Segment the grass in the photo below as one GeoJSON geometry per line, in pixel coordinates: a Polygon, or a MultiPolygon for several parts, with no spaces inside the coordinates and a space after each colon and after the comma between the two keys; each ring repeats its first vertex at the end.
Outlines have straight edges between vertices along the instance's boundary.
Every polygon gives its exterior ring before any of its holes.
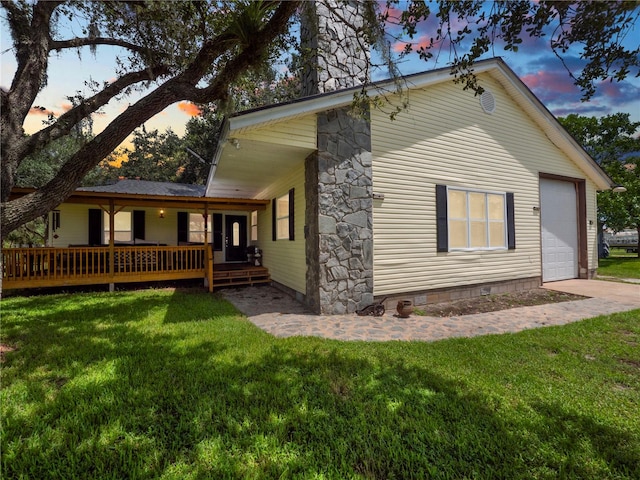
{"type": "Polygon", "coordinates": [[[613,248],[609,257],[605,259],[599,259],[598,275],[620,278],[640,278],[640,258],[634,253],[628,253],[623,249],[613,248]]]}
{"type": "Polygon", "coordinates": [[[312,338],[277,339],[259,330],[224,301],[212,295],[190,291],[149,290],[145,291],[5,298],[2,302],[2,342],[17,349],[6,354],[2,368],[2,478],[98,479],[311,478],[321,479],[444,478],[640,478],[640,310],[571,324],[504,335],[434,342],[342,342],[312,338]]]}

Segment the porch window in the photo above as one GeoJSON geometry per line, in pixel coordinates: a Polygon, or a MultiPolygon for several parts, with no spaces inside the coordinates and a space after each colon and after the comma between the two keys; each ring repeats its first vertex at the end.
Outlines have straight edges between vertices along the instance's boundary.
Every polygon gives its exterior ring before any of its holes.
{"type": "MultiPolygon", "coordinates": [[[[189,228],[188,241],[192,243],[205,243],[205,217],[203,214],[195,213],[189,213],[189,228]]],[[[207,215],[207,238],[206,243],[211,243],[212,239],[212,215],[207,215]]]]}
{"type": "Polygon", "coordinates": [[[295,190],[291,188],[287,194],[272,200],[272,227],[273,231],[272,240],[294,240],[295,229],[294,226],[294,206],[295,190]]]}
{"type": "Polygon", "coordinates": [[[276,224],[277,222],[277,239],[288,239],[289,235],[289,195],[285,195],[277,199],[276,224]]]}
{"type": "Polygon", "coordinates": [[[513,193],[508,193],[472,190],[438,185],[436,191],[438,242],[438,251],[473,250],[490,250],[515,249],[515,228],[513,214],[513,193]]]}
{"type": "MultiPolygon", "coordinates": [[[[132,212],[121,211],[114,214],[114,243],[123,242],[130,242],[133,240],[132,233],[132,212]]],[[[104,231],[103,236],[103,243],[107,244],[110,243],[109,218],[109,212],[103,212],[103,227],[104,231]]]]}
{"type": "Polygon", "coordinates": [[[256,211],[252,211],[251,214],[251,241],[257,241],[258,239],[258,212],[256,211]]]}

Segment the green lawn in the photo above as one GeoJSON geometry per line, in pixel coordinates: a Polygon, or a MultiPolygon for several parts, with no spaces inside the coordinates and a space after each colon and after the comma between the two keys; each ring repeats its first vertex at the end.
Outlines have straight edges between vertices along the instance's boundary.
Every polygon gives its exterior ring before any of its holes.
{"type": "Polygon", "coordinates": [[[371,343],[334,341],[312,338],[276,339],[256,328],[225,302],[209,294],[190,291],[150,290],[146,291],[5,298],[2,302],[2,342],[17,348],[6,355],[2,368],[1,412],[2,479],[58,479],[353,478],[371,479],[394,478],[559,478],[602,479],[640,478],[640,310],[571,324],[506,335],[449,340],[434,343],[406,342],[371,343]]]}
{"type": "Polygon", "coordinates": [[[621,278],[640,278],[640,258],[634,253],[626,253],[624,249],[613,248],[609,257],[605,259],[599,259],[598,275],[621,278]]]}

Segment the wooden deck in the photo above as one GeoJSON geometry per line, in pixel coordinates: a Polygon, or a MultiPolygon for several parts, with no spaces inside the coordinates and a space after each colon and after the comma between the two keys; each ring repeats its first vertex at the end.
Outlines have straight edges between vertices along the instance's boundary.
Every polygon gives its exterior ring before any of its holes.
{"type": "Polygon", "coordinates": [[[268,269],[247,264],[213,265],[213,255],[209,246],[120,246],[114,247],[25,248],[8,248],[2,250],[2,289],[14,289],[157,281],[207,278],[210,292],[214,287],[236,285],[251,285],[270,282],[268,269]]]}

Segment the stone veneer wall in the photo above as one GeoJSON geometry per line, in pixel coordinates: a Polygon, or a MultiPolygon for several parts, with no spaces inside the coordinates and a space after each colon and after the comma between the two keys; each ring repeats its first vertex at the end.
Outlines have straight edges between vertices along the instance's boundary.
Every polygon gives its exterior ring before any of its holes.
{"type": "Polygon", "coordinates": [[[369,58],[369,48],[362,33],[364,22],[362,9],[367,8],[364,2],[352,0],[323,0],[321,1],[306,1],[303,5],[303,19],[301,27],[301,41],[305,54],[304,61],[311,66],[305,70],[302,81],[302,97],[365,84],[368,80],[369,58]]]}
{"type": "Polygon", "coordinates": [[[306,217],[307,303],[316,313],[327,314],[351,313],[373,303],[373,288],[372,169],[370,124],[367,118],[353,118],[347,109],[337,109],[318,115],[318,151],[306,159],[305,187],[307,202],[306,217]]]}
{"type": "MultiPolygon", "coordinates": [[[[346,107],[318,114],[317,151],[306,159],[305,169],[306,225],[305,230],[307,270],[305,303],[316,313],[329,314],[351,313],[373,303],[372,167],[371,154],[371,135],[369,118],[352,117],[346,107]]],[[[369,49],[362,33],[364,22],[363,8],[368,8],[363,2],[351,0],[321,0],[304,4],[301,38],[303,46],[307,48],[307,68],[303,77],[303,97],[364,84],[368,81],[369,49]]]]}

